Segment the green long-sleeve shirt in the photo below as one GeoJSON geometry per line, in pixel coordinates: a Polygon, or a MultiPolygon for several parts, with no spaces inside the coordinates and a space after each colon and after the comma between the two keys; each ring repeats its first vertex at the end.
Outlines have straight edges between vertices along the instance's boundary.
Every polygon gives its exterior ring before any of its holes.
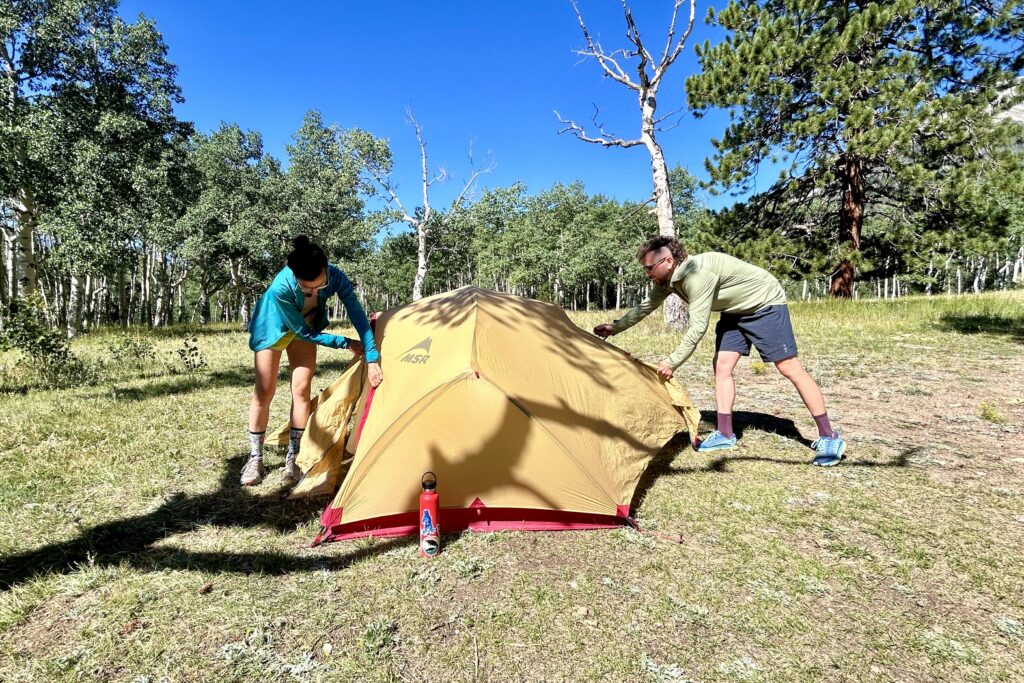
{"type": "Polygon", "coordinates": [[[697,344],[707,331],[711,311],[738,314],[749,314],[768,306],[786,303],[785,293],[779,281],[766,270],[725,254],[710,252],[690,256],[674,270],[668,286],[655,285],[646,299],[612,324],[616,333],[633,326],[660,306],[668,295],[674,292],[688,304],[689,325],[680,343],[665,361],[673,369],[677,368],[691,356],[697,344]]]}

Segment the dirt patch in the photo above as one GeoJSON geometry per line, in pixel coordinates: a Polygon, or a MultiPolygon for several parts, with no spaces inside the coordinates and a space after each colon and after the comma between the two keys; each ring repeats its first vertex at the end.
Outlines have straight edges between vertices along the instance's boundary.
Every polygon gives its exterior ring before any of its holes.
{"type": "Polygon", "coordinates": [[[77,612],[86,604],[94,602],[93,598],[85,596],[76,597],[61,595],[57,595],[42,603],[27,616],[21,625],[5,634],[4,640],[8,643],[15,655],[28,658],[50,656],[64,649],[62,644],[74,640],[73,636],[88,619],[77,612]]]}
{"type": "Polygon", "coordinates": [[[941,369],[926,373],[914,372],[893,377],[871,391],[867,402],[849,401],[847,389],[840,384],[837,402],[842,408],[847,420],[857,425],[859,433],[868,425],[877,425],[876,429],[860,434],[884,451],[915,449],[908,464],[925,470],[933,479],[955,484],[967,483],[1001,485],[1018,494],[1024,493],[1024,449],[1019,440],[1024,427],[1024,404],[1019,397],[1019,383],[1011,379],[1024,377],[1024,360],[1003,358],[998,364],[978,362],[971,367],[954,371],[941,369]]]}

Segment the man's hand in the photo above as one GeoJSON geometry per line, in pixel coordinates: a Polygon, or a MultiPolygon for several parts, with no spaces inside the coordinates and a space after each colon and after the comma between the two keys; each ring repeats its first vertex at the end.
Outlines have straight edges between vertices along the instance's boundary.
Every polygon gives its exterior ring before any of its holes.
{"type": "Polygon", "coordinates": [[[364,353],[364,349],[361,341],[355,339],[347,338],[347,347],[355,356],[359,356],[364,353]]]}
{"type": "Polygon", "coordinates": [[[383,373],[379,363],[369,363],[367,367],[368,369],[368,377],[371,387],[377,387],[383,382],[383,373]]]}
{"type": "Polygon", "coordinates": [[[657,372],[660,377],[667,381],[672,379],[674,372],[673,368],[664,361],[662,361],[659,365],[657,372]]]}
{"type": "Polygon", "coordinates": [[[606,324],[597,325],[593,330],[593,334],[602,338],[606,338],[615,334],[614,327],[612,324],[606,324]]]}

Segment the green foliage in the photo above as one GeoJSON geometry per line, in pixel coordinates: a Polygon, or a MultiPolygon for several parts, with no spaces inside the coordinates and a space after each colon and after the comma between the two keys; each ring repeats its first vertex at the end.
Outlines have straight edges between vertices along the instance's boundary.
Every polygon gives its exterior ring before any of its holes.
{"type": "MultiPolygon", "coordinates": [[[[636,262],[635,251],[641,242],[657,232],[656,221],[644,205],[618,202],[599,195],[589,195],[581,182],[568,185],[556,184],[531,196],[522,183],[485,190],[479,200],[455,212],[435,212],[428,235],[431,264],[424,290],[429,294],[469,284],[510,292],[576,307],[586,303],[589,288],[591,308],[615,306],[615,292],[631,302],[648,284],[636,262]]],[[[416,260],[416,236],[409,231],[386,237],[374,251],[351,266],[367,288],[372,306],[384,301],[394,304],[409,301],[416,260]]],[[[677,166],[677,221],[682,239],[701,250],[707,245],[708,212],[697,196],[697,181],[687,171],[677,166]]]]}
{"type": "Polygon", "coordinates": [[[994,406],[986,402],[982,402],[979,409],[980,417],[984,420],[996,424],[1001,424],[1005,422],[1005,419],[994,406]]]}
{"type": "Polygon", "coordinates": [[[42,300],[37,295],[15,301],[10,311],[0,319],[0,351],[20,350],[34,378],[33,384],[40,387],[55,388],[76,386],[95,383],[99,377],[99,368],[73,354],[65,336],[48,324],[42,300]]]}
{"type": "Polygon", "coordinates": [[[48,358],[58,358],[66,356],[70,351],[67,339],[49,325],[46,320],[46,313],[41,299],[37,295],[14,302],[9,313],[3,316],[3,328],[0,337],[0,350],[5,351],[15,349],[23,351],[33,357],[48,358]]]}
{"type": "Polygon", "coordinates": [[[111,357],[116,363],[135,366],[141,365],[156,358],[156,351],[153,343],[139,335],[121,335],[107,347],[111,357]]]}
{"type": "Polygon", "coordinates": [[[21,229],[37,229],[46,235],[47,258],[60,268],[76,267],[86,271],[115,262],[124,252],[126,242],[138,233],[134,222],[157,191],[155,168],[160,168],[175,137],[186,134],[189,127],[175,119],[172,106],[181,100],[173,65],[166,60],[167,49],[154,23],[143,17],[129,24],[118,16],[115,3],[108,0],[69,0],[57,3],[28,0],[6,5],[0,16],[0,33],[5,40],[0,82],[0,197],[20,197],[27,210],[18,216],[21,229]]]}
{"type": "MultiPolygon", "coordinates": [[[[338,260],[352,259],[364,248],[374,224],[364,219],[362,193],[373,192],[369,184],[362,176],[364,163],[356,145],[368,146],[370,141],[381,143],[362,131],[346,131],[335,125],[326,125],[319,111],[311,110],[305,115],[302,125],[294,135],[292,144],[287,147],[289,164],[282,188],[289,200],[284,220],[290,235],[307,234],[338,260]]],[[[384,153],[375,147],[373,153],[384,153]]]]}
{"type": "Polygon", "coordinates": [[[375,658],[386,654],[399,643],[398,630],[398,624],[388,619],[379,619],[367,626],[362,633],[359,640],[367,654],[371,657],[375,658]]]}
{"type": "MultiPolygon", "coordinates": [[[[832,263],[846,251],[853,208],[865,210],[862,272],[898,272],[904,259],[920,260],[933,250],[977,250],[961,238],[971,233],[950,224],[970,213],[970,196],[978,187],[1005,177],[1008,168],[1020,169],[1020,158],[1006,166],[1006,151],[1019,146],[1020,127],[993,121],[992,114],[1017,102],[1023,94],[1013,89],[1021,68],[1023,26],[1020,3],[1009,1],[966,9],[953,0],[857,5],[830,1],[808,3],[796,0],[735,0],[719,13],[710,12],[707,20],[729,32],[722,43],[697,47],[702,72],[686,81],[690,105],[700,113],[714,106],[729,110],[731,122],[721,138],[713,141],[717,152],[706,164],[715,187],[748,192],[763,167],[779,171],[779,178],[766,193],[756,198],[743,221],[806,246],[792,253],[804,272],[819,271],[822,260],[832,263]],[[859,198],[844,165],[857,166],[865,195],[859,198]]],[[[1000,212],[982,212],[998,221],[1000,212]]]]}
{"type": "Polygon", "coordinates": [[[187,373],[193,373],[207,367],[207,359],[198,346],[198,338],[194,336],[193,337],[184,339],[181,346],[175,352],[187,373]]]}

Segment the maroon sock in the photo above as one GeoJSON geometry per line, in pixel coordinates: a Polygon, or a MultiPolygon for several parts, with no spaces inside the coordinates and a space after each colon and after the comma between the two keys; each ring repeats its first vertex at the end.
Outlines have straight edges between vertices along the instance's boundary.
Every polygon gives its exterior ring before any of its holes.
{"type": "Polygon", "coordinates": [[[728,438],[733,438],[735,435],[733,431],[732,418],[732,413],[723,413],[719,412],[717,415],[717,419],[718,431],[724,436],[728,438]]]}
{"type": "Polygon", "coordinates": [[[812,416],[816,423],[818,428],[819,437],[832,437],[833,433],[834,433],[830,424],[827,412],[820,415],[812,416]]]}

